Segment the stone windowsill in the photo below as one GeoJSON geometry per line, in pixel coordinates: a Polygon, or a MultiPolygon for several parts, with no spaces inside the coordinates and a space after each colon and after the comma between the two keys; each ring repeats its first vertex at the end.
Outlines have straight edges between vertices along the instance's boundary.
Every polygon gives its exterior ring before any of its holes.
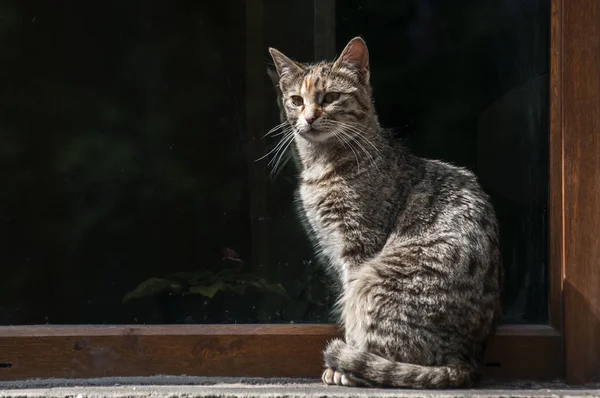
{"type": "Polygon", "coordinates": [[[123,398],[151,397],[155,398],[238,397],[242,398],[255,397],[265,398],[286,397],[329,397],[333,398],[352,397],[425,397],[437,398],[470,397],[500,398],[515,397],[555,398],[560,397],[600,397],[600,384],[584,386],[568,386],[560,382],[545,383],[527,382],[500,383],[486,382],[476,389],[462,390],[421,391],[415,390],[381,389],[368,389],[325,386],[318,380],[294,379],[221,378],[157,376],[155,377],[94,379],[76,380],[58,379],[0,382],[0,398],[98,398],[102,397],[123,398]]]}

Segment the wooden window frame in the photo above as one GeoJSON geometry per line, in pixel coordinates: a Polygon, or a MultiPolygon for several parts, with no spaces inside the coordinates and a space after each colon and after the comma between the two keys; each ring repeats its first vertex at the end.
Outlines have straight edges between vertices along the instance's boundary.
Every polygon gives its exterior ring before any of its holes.
{"type": "MultiPolygon", "coordinates": [[[[600,231],[600,4],[597,0],[551,0],[550,147],[550,273],[549,325],[502,325],[490,349],[486,375],[498,379],[527,379],[546,380],[565,377],[571,383],[598,381],[600,376],[600,231]]],[[[288,377],[319,377],[322,367],[322,350],[329,339],[341,335],[333,325],[273,325],[115,326],[83,326],[16,326],[0,327],[0,380],[61,377],[76,378],[117,376],[146,376],[158,374],[220,376],[288,377]]],[[[262,77],[263,39],[260,26],[255,22],[262,18],[262,0],[248,0],[248,21],[254,33],[247,40],[249,76],[246,91],[262,97],[265,88],[257,83],[262,77]]],[[[248,116],[249,130],[262,131],[262,122],[248,116]]],[[[249,143],[250,155],[264,150],[261,142],[254,140],[249,143]]],[[[261,217],[264,203],[252,203],[253,217],[261,217]]],[[[332,51],[330,44],[315,46],[315,53],[322,55],[332,51]]],[[[315,33],[331,35],[332,26],[315,26],[315,33]]],[[[264,105],[250,101],[252,114],[260,114],[264,105]]],[[[265,181],[252,174],[258,191],[264,190],[265,181]]],[[[252,232],[254,237],[264,236],[265,232],[259,228],[252,232]]]]}

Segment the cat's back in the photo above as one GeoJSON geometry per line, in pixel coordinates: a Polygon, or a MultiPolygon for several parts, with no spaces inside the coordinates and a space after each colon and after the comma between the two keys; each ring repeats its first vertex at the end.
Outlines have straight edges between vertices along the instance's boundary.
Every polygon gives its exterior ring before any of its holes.
{"type": "Polygon", "coordinates": [[[457,233],[469,233],[478,230],[485,231],[491,235],[497,235],[497,222],[494,210],[489,197],[483,189],[474,173],[467,169],[438,160],[415,158],[413,165],[415,178],[404,209],[400,214],[398,228],[403,234],[418,235],[440,231],[453,231],[457,233]]]}
{"type": "MultiPolygon", "coordinates": [[[[498,222],[491,201],[479,183],[475,174],[469,170],[440,161],[418,158],[419,178],[413,186],[404,209],[400,214],[395,232],[382,252],[382,257],[396,256],[424,263],[418,267],[417,277],[413,280],[406,279],[408,286],[420,291],[423,284],[435,285],[435,279],[442,281],[438,289],[433,289],[440,300],[439,305],[444,306],[443,299],[438,293],[451,285],[449,297],[454,297],[454,293],[459,292],[462,298],[477,298],[478,304],[473,306],[467,302],[462,304],[471,309],[473,314],[494,313],[489,319],[496,318],[499,312],[499,298],[503,275],[500,250],[498,222]],[[421,275],[428,275],[424,280],[421,275]]],[[[393,266],[388,269],[394,273],[398,268],[393,266]]]]}

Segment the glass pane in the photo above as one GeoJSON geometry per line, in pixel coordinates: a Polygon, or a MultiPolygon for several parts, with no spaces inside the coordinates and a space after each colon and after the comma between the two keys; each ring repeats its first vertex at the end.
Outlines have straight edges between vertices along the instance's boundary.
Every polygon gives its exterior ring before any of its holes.
{"type": "Polygon", "coordinates": [[[268,75],[270,45],[301,61],[335,57],[351,37],[363,34],[369,46],[376,105],[383,125],[393,128],[416,154],[445,160],[474,169],[492,197],[500,219],[506,275],[505,322],[543,323],[548,320],[547,276],[549,0],[487,0],[331,1],[314,2],[265,0],[181,1],[0,1],[0,178],[5,187],[0,192],[0,324],[28,324],[332,322],[333,283],[316,257],[295,210],[296,170],[288,155],[282,158],[278,172],[272,175],[268,157],[258,161],[278,143],[278,137],[261,139],[280,120],[273,85],[268,75]]]}

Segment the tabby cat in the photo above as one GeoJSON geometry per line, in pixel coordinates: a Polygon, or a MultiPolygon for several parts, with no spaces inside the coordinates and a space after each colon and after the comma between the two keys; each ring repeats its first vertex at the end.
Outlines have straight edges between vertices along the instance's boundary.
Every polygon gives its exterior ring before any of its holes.
{"type": "Polygon", "coordinates": [[[421,388],[442,388],[465,387],[476,381],[484,361],[486,346],[500,312],[502,270],[497,222],[493,208],[472,172],[440,161],[423,159],[411,154],[391,133],[380,126],[373,104],[368,50],[364,41],[358,37],[351,40],[336,61],[305,64],[291,60],[276,49],[269,49],[276,68],[284,128],[280,148],[293,141],[300,168],[299,205],[310,234],[342,286],[338,305],[346,339],[330,341],[324,353],[325,370],[321,378],[326,384],[421,388]]]}

